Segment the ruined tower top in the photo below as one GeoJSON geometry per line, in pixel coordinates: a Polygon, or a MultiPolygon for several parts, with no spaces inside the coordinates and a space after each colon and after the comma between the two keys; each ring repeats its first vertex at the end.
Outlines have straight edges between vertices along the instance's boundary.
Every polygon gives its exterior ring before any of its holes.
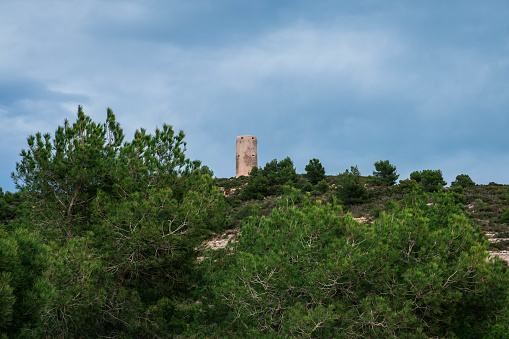
{"type": "Polygon", "coordinates": [[[253,167],[257,167],[257,145],[258,141],[256,137],[247,135],[243,136],[238,136],[236,139],[236,177],[244,176],[248,176],[250,171],[253,167]]]}

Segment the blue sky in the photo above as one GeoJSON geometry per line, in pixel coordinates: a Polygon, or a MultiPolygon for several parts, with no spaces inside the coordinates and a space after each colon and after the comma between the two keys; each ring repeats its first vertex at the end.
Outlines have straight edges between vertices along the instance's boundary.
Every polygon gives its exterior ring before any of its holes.
{"type": "Polygon", "coordinates": [[[397,168],[402,180],[414,170],[441,169],[448,184],[460,173],[469,174],[476,183],[509,183],[509,2],[505,1],[301,1],[297,0],[265,1],[204,0],[188,1],[53,0],[43,1],[20,0],[0,3],[0,188],[14,190],[10,176],[29,135],[38,131],[53,133],[66,118],[74,121],[79,103],[95,121],[104,122],[107,106],[113,109],[129,140],[140,126],[150,131],[167,123],[186,133],[189,157],[200,160],[212,169],[217,177],[235,176],[235,138],[239,135],[255,135],[258,139],[258,164],[290,156],[301,174],[311,158],[319,158],[328,174],[337,174],[356,164],[363,175],[372,174],[374,161],[389,159],[397,168]]]}

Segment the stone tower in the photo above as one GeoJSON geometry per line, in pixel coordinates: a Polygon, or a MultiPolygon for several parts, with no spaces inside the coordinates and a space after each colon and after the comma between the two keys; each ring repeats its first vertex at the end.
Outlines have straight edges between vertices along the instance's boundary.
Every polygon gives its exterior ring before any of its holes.
{"type": "Polygon", "coordinates": [[[253,167],[257,167],[257,145],[258,141],[255,136],[238,136],[236,139],[236,177],[247,176],[253,167]]]}

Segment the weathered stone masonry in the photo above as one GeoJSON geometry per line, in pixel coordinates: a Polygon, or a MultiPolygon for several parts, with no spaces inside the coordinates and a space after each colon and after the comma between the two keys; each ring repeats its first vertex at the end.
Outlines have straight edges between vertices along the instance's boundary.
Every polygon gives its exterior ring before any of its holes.
{"type": "Polygon", "coordinates": [[[257,145],[258,141],[256,137],[247,135],[243,136],[238,136],[236,139],[236,177],[247,176],[253,167],[257,167],[257,145]]]}

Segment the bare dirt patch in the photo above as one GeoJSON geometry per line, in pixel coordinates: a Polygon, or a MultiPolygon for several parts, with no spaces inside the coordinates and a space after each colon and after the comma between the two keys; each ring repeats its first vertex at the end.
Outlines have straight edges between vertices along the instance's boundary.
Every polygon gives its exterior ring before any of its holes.
{"type": "MultiPolygon", "coordinates": [[[[201,244],[199,248],[205,251],[210,249],[215,250],[225,248],[230,243],[236,242],[236,237],[239,231],[231,229],[220,235],[210,240],[206,241],[201,244]]],[[[198,261],[202,261],[205,259],[202,255],[197,258],[198,261]]]]}
{"type": "Polygon", "coordinates": [[[359,222],[364,223],[370,223],[371,221],[368,217],[363,216],[359,217],[354,217],[352,218],[359,222]]]}
{"type": "Polygon", "coordinates": [[[509,265],[509,251],[490,251],[490,257],[498,256],[503,260],[507,262],[509,265]]]}

